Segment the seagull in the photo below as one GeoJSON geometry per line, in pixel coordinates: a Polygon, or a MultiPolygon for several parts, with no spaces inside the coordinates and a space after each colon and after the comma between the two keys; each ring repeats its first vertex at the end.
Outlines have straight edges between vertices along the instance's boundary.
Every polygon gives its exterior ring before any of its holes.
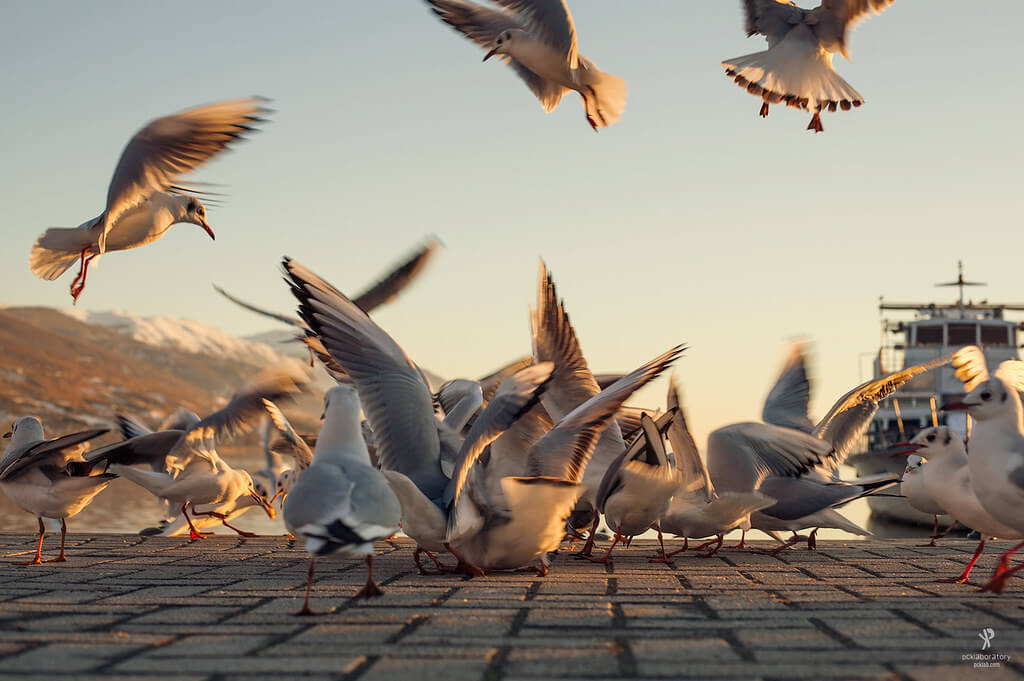
{"type": "Polygon", "coordinates": [[[823,132],[819,113],[826,109],[833,112],[840,108],[845,111],[863,104],[863,97],[834,70],[832,63],[834,53],[839,52],[849,61],[848,38],[853,26],[871,11],[878,14],[895,0],[825,0],[814,10],[806,10],[787,0],[744,0],[747,36],[764,35],[768,43],[768,50],[723,61],[724,72],[750,93],[763,99],[760,116],[767,117],[770,104],[784,102],[789,106],[812,112],[813,116],[807,130],[823,132]]]}
{"type": "Polygon", "coordinates": [[[667,513],[673,496],[683,488],[683,477],[670,461],[664,445],[663,432],[672,421],[674,413],[669,411],[656,422],[646,413],[641,415],[641,434],[606,470],[597,495],[597,507],[615,533],[612,543],[601,558],[587,558],[592,561],[607,563],[613,549],[623,537],[631,538],[646,531],[667,513]]]}
{"type": "Polygon", "coordinates": [[[383,594],[372,577],[374,542],[392,535],[397,531],[401,518],[401,506],[382,474],[371,465],[360,423],[360,401],[356,388],[350,385],[337,385],[325,394],[324,420],[312,461],[307,469],[296,479],[293,491],[284,502],[283,513],[286,526],[292,534],[303,537],[310,557],[304,605],[295,615],[315,615],[308,605],[316,558],[340,550],[364,555],[367,567],[367,582],[354,598],[369,598],[383,594]]]}
{"type": "Polygon", "coordinates": [[[263,398],[263,404],[268,416],[268,422],[279,434],[279,440],[268,446],[268,450],[272,450],[280,458],[283,451],[292,456],[294,464],[291,468],[283,467],[275,474],[275,495],[270,499],[270,503],[281,497],[282,503],[294,485],[299,473],[307,469],[312,462],[314,453],[305,439],[295,431],[291,424],[280,409],[271,400],[263,398]]]}
{"type": "Polygon", "coordinates": [[[941,582],[962,583],[966,582],[973,567],[982,553],[986,540],[994,538],[1024,540],[1024,533],[1007,526],[995,519],[986,511],[976,495],[972,486],[968,453],[960,433],[946,426],[923,429],[909,443],[918,454],[907,458],[924,457],[928,464],[920,468],[919,478],[923,478],[925,493],[937,502],[945,511],[959,522],[982,535],[974,555],[959,577],[936,580],[941,582]]]}
{"type": "MultiPolygon", "coordinates": [[[[1022,427],[1022,409],[1019,392],[1024,386],[1024,362],[1014,360],[1002,361],[994,375],[989,376],[984,356],[976,346],[968,346],[956,352],[953,362],[957,376],[963,380],[968,394],[961,400],[944,404],[943,410],[965,409],[975,420],[970,443],[969,472],[971,487],[982,506],[995,520],[1024,535],[1024,431],[1022,427]]],[[[1001,593],[1012,575],[1024,567],[1024,563],[1009,570],[1009,559],[1024,546],[1023,541],[1002,555],[994,574],[983,590],[1001,593]]]]}
{"type": "MultiPolygon", "coordinates": [[[[930,541],[927,546],[936,546],[936,540],[947,534],[952,525],[941,536],[938,531],[938,515],[948,515],[947,510],[937,502],[935,498],[930,494],[925,483],[926,473],[925,468],[932,469],[932,465],[925,466],[927,462],[920,456],[909,452],[916,452],[920,447],[913,442],[897,443],[891,453],[892,456],[901,456],[909,454],[906,460],[906,467],[900,482],[900,491],[912,508],[925,514],[933,516],[933,529],[930,541]]],[[[964,455],[966,464],[966,451],[964,455]]],[[[933,440],[936,435],[932,434],[933,440]]]]}
{"type": "Polygon", "coordinates": [[[275,514],[268,501],[257,492],[251,475],[246,471],[233,469],[216,452],[216,443],[250,430],[264,413],[263,397],[279,399],[298,392],[308,380],[308,375],[299,362],[291,362],[267,369],[259,373],[236,394],[224,408],[189,426],[184,430],[168,430],[154,435],[167,434],[167,439],[151,443],[147,441],[110,453],[98,452],[85,455],[86,461],[109,460],[108,469],[148,490],[156,496],[180,508],[192,539],[203,538],[189,516],[189,506],[193,515],[214,517],[241,536],[255,536],[230,525],[230,518],[248,507],[259,505],[272,519],[275,514]],[[132,468],[138,464],[148,464],[151,470],[132,468]]]}
{"type": "MultiPolygon", "coordinates": [[[[552,366],[527,367],[503,382],[513,381],[504,394],[500,385],[485,411],[478,416],[473,428],[487,436],[486,440],[468,437],[464,442],[452,428],[435,418],[431,391],[422,373],[400,346],[359,307],[320,277],[294,261],[286,258],[283,265],[293,293],[300,302],[299,312],[343,375],[355,385],[374,436],[380,467],[403,505],[403,531],[418,543],[414,558],[418,565],[419,553],[445,550],[446,514],[455,491],[451,484],[458,460],[475,461],[479,454],[473,447],[486,447],[531,400],[531,396],[548,378],[552,366]],[[505,409],[502,397],[511,391],[513,400],[524,403],[519,407],[505,409]],[[489,413],[499,414],[501,420],[485,417],[489,413]]],[[[464,425],[460,416],[458,427],[464,425]]]]}
{"type": "MultiPolygon", "coordinates": [[[[590,370],[564,304],[559,301],[554,280],[541,260],[538,275],[537,308],[531,312],[534,361],[552,361],[556,368],[551,383],[542,397],[542,404],[553,421],[560,420],[577,407],[599,393],[601,389],[590,370]]],[[[607,469],[626,449],[620,425],[614,421],[603,429],[585,468],[581,482],[583,489],[569,522],[572,529],[580,529],[590,524],[590,533],[584,546],[578,555],[587,556],[591,554],[600,516],[598,509],[597,496],[607,469]]]]}
{"type": "Polygon", "coordinates": [[[672,563],[671,557],[687,549],[689,538],[699,539],[714,536],[717,544],[713,549],[710,542],[703,546],[709,550],[704,556],[711,556],[720,548],[724,539],[724,534],[738,527],[750,529],[750,513],[772,506],[776,500],[758,492],[717,492],[704,461],[690,432],[674,380],[670,380],[666,412],[670,417],[667,434],[675,461],[676,470],[680,472],[683,486],[672,498],[668,508],[655,525],[658,532],[661,554],[652,558],[654,562],[672,563]],[[665,552],[662,531],[684,538],[684,547],[669,553],[665,552]]]}
{"type": "Polygon", "coordinates": [[[81,268],[71,285],[71,296],[76,303],[84,288],[89,264],[105,252],[136,248],[161,238],[170,227],[178,223],[190,223],[202,227],[211,239],[215,238],[202,203],[194,194],[202,192],[179,184],[180,176],[196,169],[252,130],[254,125],[265,121],[261,116],[269,112],[262,97],[253,97],[205,105],[153,120],[135,134],[124,149],[110,182],[104,213],[73,228],[50,228],[37,239],[30,257],[30,266],[33,273],[46,280],[55,280],[78,260],[81,268]]]}
{"type": "MultiPolygon", "coordinates": [[[[793,344],[779,379],[766,399],[762,415],[766,423],[739,423],[720,428],[709,435],[707,455],[709,471],[717,489],[738,492],[758,491],[777,500],[774,505],[751,515],[752,527],[769,533],[810,528],[833,527],[857,534],[871,534],[838,513],[836,507],[894,484],[899,479],[887,474],[847,482],[839,479],[838,468],[870,422],[880,402],[915,377],[950,362],[951,357],[942,357],[866,382],[843,395],[816,425],[811,425],[807,412],[810,392],[802,344],[793,344]]],[[[816,531],[812,531],[807,540],[808,548],[814,548],[816,531]]],[[[797,535],[779,549],[787,548],[802,539],[797,535]]]]}
{"type": "Polygon", "coordinates": [[[494,0],[501,8],[483,6],[461,0],[425,0],[442,20],[487,50],[484,61],[498,54],[516,71],[548,112],[554,109],[568,90],[576,90],[582,99],[588,123],[595,131],[619,121],[625,106],[628,86],[624,80],[599,70],[592,61],[578,53],[576,32],[572,17],[564,0],[494,0]]]}
{"type": "Polygon", "coordinates": [[[24,565],[42,564],[41,551],[45,530],[44,519],[60,520],[61,544],[59,557],[44,562],[65,562],[66,520],[79,512],[117,476],[103,471],[103,467],[84,462],[82,458],[82,444],[108,432],[105,428],[82,431],[50,440],[45,440],[42,422],[34,416],[24,416],[15,420],[3,438],[10,440],[0,461],[0,488],[14,504],[37,517],[39,533],[34,559],[24,565]]]}
{"type": "MultiPolygon", "coordinates": [[[[583,490],[581,484],[588,461],[602,432],[612,424],[617,410],[633,393],[665,372],[684,351],[684,346],[676,346],[641,366],[609,387],[590,398],[562,418],[529,449],[525,475],[504,477],[499,481],[503,493],[500,500],[486,494],[488,486],[480,485],[477,494],[471,492],[455,497],[449,519],[447,542],[452,553],[466,563],[483,571],[492,570],[524,569],[534,560],[540,560],[539,575],[547,574],[549,553],[557,549],[565,534],[565,522],[583,490]]],[[[463,459],[452,482],[461,481],[460,471],[467,470],[468,464],[463,459]]]]}

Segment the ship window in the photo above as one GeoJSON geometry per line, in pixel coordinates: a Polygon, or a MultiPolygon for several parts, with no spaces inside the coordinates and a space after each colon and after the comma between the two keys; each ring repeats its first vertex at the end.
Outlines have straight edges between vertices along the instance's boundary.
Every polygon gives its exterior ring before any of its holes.
{"type": "Polygon", "coordinates": [[[1004,346],[1008,345],[1008,327],[1003,326],[983,325],[981,328],[981,344],[991,346],[1004,346]]]}
{"type": "Polygon", "coordinates": [[[948,328],[948,345],[955,346],[971,345],[977,343],[976,332],[976,324],[950,324],[948,328]]]}
{"type": "Polygon", "coordinates": [[[917,345],[941,345],[943,341],[942,327],[937,325],[932,325],[928,326],[916,326],[916,339],[915,341],[917,345]]]}

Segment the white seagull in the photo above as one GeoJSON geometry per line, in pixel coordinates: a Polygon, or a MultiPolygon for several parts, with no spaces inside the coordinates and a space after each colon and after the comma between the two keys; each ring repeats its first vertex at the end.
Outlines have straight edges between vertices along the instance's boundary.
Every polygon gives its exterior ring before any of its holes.
{"type": "MultiPolygon", "coordinates": [[[[1003,361],[993,376],[989,376],[983,354],[976,346],[967,346],[954,355],[954,367],[969,393],[962,400],[948,403],[942,409],[965,409],[975,420],[970,443],[969,471],[971,486],[985,510],[996,520],[1024,535],[1024,430],[1022,426],[1022,408],[1019,392],[1024,386],[1024,362],[1013,360],[1003,361]]],[[[1024,567],[1024,563],[1008,570],[1010,557],[1024,546],[1023,541],[1001,556],[995,572],[983,589],[1001,593],[1011,576],[1024,567]]]]}
{"type": "MultiPolygon", "coordinates": [[[[927,468],[931,471],[932,466],[920,456],[914,453],[920,448],[918,444],[913,442],[897,443],[890,455],[895,456],[901,456],[909,454],[906,459],[906,467],[900,481],[900,492],[913,509],[933,516],[933,530],[928,546],[936,546],[936,540],[948,533],[956,521],[940,535],[938,531],[938,515],[948,515],[947,510],[929,493],[925,481],[927,468]]],[[[963,458],[966,464],[966,452],[963,458]]]]}
{"type": "Polygon", "coordinates": [[[483,61],[500,54],[538,98],[546,111],[554,110],[568,90],[576,90],[582,98],[588,122],[594,130],[613,124],[622,116],[628,90],[625,80],[599,70],[593,62],[578,53],[576,32],[572,17],[564,0],[494,0],[502,9],[483,6],[461,0],[426,0],[441,19],[488,50],[483,61]]]}
{"type": "Polygon", "coordinates": [[[834,52],[839,52],[849,60],[848,38],[853,26],[871,11],[879,13],[895,0],[825,0],[814,10],[806,10],[787,0],[744,0],[747,37],[759,34],[765,36],[769,46],[768,50],[724,61],[722,65],[735,82],[763,100],[760,116],[767,117],[770,104],[782,102],[789,106],[813,112],[813,117],[807,129],[820,133],[823,129],[819,115],[822,110],[836,111],[838,107],[845,111],[863,104],[863,97],[835,71],[832,65],[834,52]]]}
{"type": "Polygon", "coordinates": [[[911,444],[919,454],[928,460],[927,465],[921,468],[920,476],[923,480],[927,494],[960,523],[978,532],[981,536],[976,552],[959,577],[939,579],[940,582],[965,583],[973,567],[982,553],[986,540],[994,538],[1024,540],[1024,534],[999,522],[988,513],[978,499],[971,484],[968,453],[960,434],[946,426],[925,428],[912,439],[911,444]]]}
{"type": "Polygon", "coordinates": [[[340,550],[364,555],[367,567],[367,582],[355,598],[383,595],[373,578],[372,566],[374,542],[396,533],[401,519],[401,506],[382,474],[371,465],[360,423],[360,401],[356,389],[350,385],[337,385],[325,394],[324,420],[311,464],[296,480],[292,491],[283,504],[284,521],[290,532],[304,539],[310,558],[304,605],[295,615],[316,615],[309,607],[309,597],[317,557],[340,550]]]}
{"type": "Polygon", "coordinates": [[[106,433],[108,429],[92,429],[49,440],[44,439],[43,425],[36,417],[26,416],[13,421],[10,430],[2,436],[10,441],[0,461],[0,488],[14,504],[37,517],[39,536],[34,559],[25,565],[40,564],[42,543],[45,533],[44,519],[60,520],[61,544],[59,556],[46,562],[65,562],[66,520],[79,512],[117,476],[104,471],[103,467],[84,462],[82,458],[82,443],[106,433]]]}
{"type": "Polygon", "coordinates": [[[178,223],[191,223],[201,227],[214,239],[203,204],[192,194],[201,192],[180,185],[180,176],[194,170],[226,148],[253,128],[269,110],[264,107],[266,99],[253,97],[201,106],[153,120],[135,134],[124,149],[109,186],[104,213],[74,228],[49,228],[35,243],[30,258],[31,272],[44,279],[55,280],[76,262],[80,260],[80,270],[71,285],[71,294],[75,302],[84,290],[89,263],[108,251],[125,250],[144,245],[162,237],[171,226],[178,223]]]}

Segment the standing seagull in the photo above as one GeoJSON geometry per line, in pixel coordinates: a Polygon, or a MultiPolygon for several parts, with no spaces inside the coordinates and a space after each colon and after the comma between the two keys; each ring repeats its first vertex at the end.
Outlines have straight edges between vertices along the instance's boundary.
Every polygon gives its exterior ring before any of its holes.
{"type": "Polygon", "coordinates": [[[25,565],[40,564],[42,543],[45,533],[44,519],[60,519],[61,545],[59,557],[45,562],[65,562],[66,519],[75,515],[80,511],[117,476],[93,469],[94,465],[82,462],[82,443],[106,433],[107,429],[94,429],[68,435],[51,440],[45,440],[42,423],[36,417],[26,416],[14,421],[10,430],[2,436],[10,441],[0,461],[0,489],[19,507],[38,518],[39,537],[34,559],[25,565]]]}
{"type": "Polygon", "coordinates": [[[123,151],[110,183],[104,213],[75,228],[49,228],[35,243],[30,258],[31,272],[44,279],[55,280],[79,259],[81,269],[71,285],[71,294],[75,302],[84,290],[89,263],[107,251],[125,250],[144,245],[162,237],[171,226],[178,223],[191,223],[202,227],[212,239],[216,237],[207,221],[205,207],[189,192],[196,192],[178,184],[181,175],[194,170],[226,148],[263,120],[260,116],[269,112],[263,98],[253,97],[201,106],[153,120],[135,134],[123,151]]]}
{"type": "Polygon", "coordinates": [[[340,549],[365,555],[368,574],[366,584],[354,597],[374,597],[383,593],[373,580],[372,564],[374,540],[386,538],[398,530],[402,508],[383,475],[372,466],[360,423],[360,402],[356,387],[338,384],[325,394],[324,420],[311,464],[296,480],[293,491],[284,502],[284,521],[290,532],[303,537],[310,559],[304,605],[295,615],[314,615],[309,606],[309,596],[317,557],[340,549]]]}
{"type": "Polygon", "coordinates": [[[871,10],[878,14],[895,0],[825,0],[814,10],[803,9],[788,0],[744,0],[747,36],[765,35],[769,46],[768,50],[721,62],[728,76],[750,93],[763,99],[760,115],[766,118],[771,103],[785,102],[789,106],[814,112],[807,129],[821,133],[820,111],[827,109],[833,112],[840,108],[845,111],[863,104],[863,97],[833,69],[833,53],[839,52],[849,61],[848,39],[851,28],[871,10]]]}
{"type": "Polygon", "coordinates": [[[488,50],[484,61],[495,55],[502,55],[549,112],[556,107],[567,90],[576,90],[582,98],[588,123],[595,131],[616,122],[621,116],[625,106],[627,87],[625,80],[599,70],[593,62],[578,53],[576,32],[572,17],[564,0],[495,0],[503,9],[491,8],[460,0],[426,0],[441,19],[488,50]]]}

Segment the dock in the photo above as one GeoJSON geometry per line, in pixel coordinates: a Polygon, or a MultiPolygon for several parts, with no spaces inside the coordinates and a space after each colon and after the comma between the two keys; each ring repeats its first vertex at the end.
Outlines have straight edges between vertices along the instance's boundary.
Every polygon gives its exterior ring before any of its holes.
{"type": "MultiPolygon", "coordinates": [[[[290,537],[239,538],[219,535],[203,540],[71,534],[66,564],[16,565],[32,556],[34,536],[0,535],[0,677],[24,679],[162,679],[204,681],[283,679],[482,681],[560,679],[880,679],[910,681],[1024,678],[1024,580],[1014,579],[1004,595],[978,592],[1008,542],[991,543],[967,585],[936,583],[935,578],[956,576],[973,553],[975,541],[949,540],[929,549],[909,540],[819,541],[816,552],[796,547],[776,556],[726,548],[708,559],[681,553],[672,566],[647,562],[658,544],[644,539],[616,549],[610,565],[591,563],[560,552],[546,577],[530,573],[496,573],[481,577],[417,575],[409,539],[379,542],[374,572],[386,595],[368,601],[351,598],[365,579],[365,563],[356,557],[335,555],[319,560],[312,605],[322,616],[292,617],[301,604],[308,562],[306,553],[290,537]]],[[[43,558],[56,556],[55,539],[48,535],[43,558]]]]}

